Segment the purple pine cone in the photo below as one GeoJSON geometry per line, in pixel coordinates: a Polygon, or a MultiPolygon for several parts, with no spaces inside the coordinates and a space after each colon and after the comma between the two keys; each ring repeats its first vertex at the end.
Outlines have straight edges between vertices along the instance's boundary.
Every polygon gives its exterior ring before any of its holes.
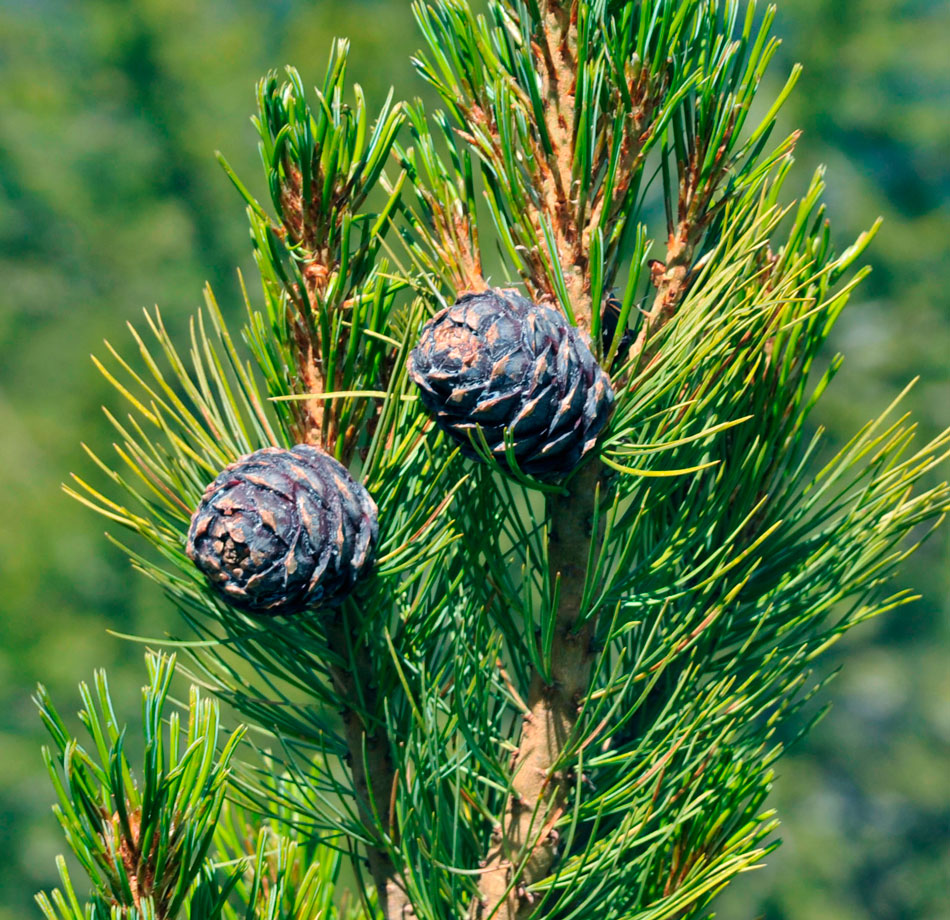
{"type": "Polygon", "coordinates": [[[290,449],[264,448],[231,464],[208,486],[191,521],[186,551],[214,589],[232,605],[257,613],[292,614],[309,607],[339,603],[372,565],[378,530],[376,505],[364,487],[353,479],[344,466],[316,447],[299,445],[290,449]]]}
{"type": "Polygon", "coordinates": [[[457,303],[439,313],[423,327],[420,341],[410,356],[409,374],[420,389],[422,403],[440,425],[471,456],[475,455],[468,433],[480,426],[488,445],[501,464],[506,465],[505,433],[509,431],[517,464],[522,471],[542,479],[554,479],[570,473],[594,445],[608,418],[615,397],[607,376],[594,357],[582,333],[555,310],[535,304],[512,291],[494,290],[462,296],[457,303]]]}

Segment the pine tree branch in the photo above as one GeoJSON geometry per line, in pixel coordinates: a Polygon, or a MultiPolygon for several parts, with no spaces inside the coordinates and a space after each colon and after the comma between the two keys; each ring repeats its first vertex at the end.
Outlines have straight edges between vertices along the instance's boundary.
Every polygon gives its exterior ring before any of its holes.
{"type": "MultiPolygon", "coordinates": [[[[362,822],[370,831],[381,826],[385,833],[390,833],[390,806],[396,781],[389,750],[389,740],[384,726],[372,716],[378,709],[375,687],[365,677],[373,673],[365,641],[348,634],[342,611],[328,628],[327,640],[333,648],[349,650],[350,666],[333,665],[331,674],[336,691],[345,704],[342,716],[349,763],[358,811],[362,822]]],[[[388,851],[378,844],[370,843],[367,847],[367,859],[372,879],[376,888],[380,909],[386,920],[406,920],[415,915],[405,887],[388,851]]]]}
{"type": "MultiPolygon", "coordinates": [[[[294,333],[297,346],[295,352],[298,373],[301,385],[313,397],[302,403],[298,414],[299,421],[298,438],[304,443],[319,445],[335,443],[336,437],[332,416],[326,412],[328,402],[320,397],[325,393],[333,390],[332,382],[328,387],[321,358],[322,349],[318,330],[299,319],[294,324],[294,333]]],[[[302,271],[306,289],[307,307],[313,315],[317,314],[319,303],[329,271],[326,265],[316,260],[307,264],[302,271]]]]}
{"type": "Polygon", "coordinates": [[[558,584],[558,599],[549,678],[535,670],[531,683],[517,751],[512,763],[511,791],[480,878],[480,898],[474,903],[473,917],[520,920],[530,914],[535,900],[527,889],[550,873],[556,854],[558,836],[554,827],[567,806],[574,780],[561,755],[574,736],[582,703],[588,692],[594,657],[591,645],[596,621],[591,616],[578,629],[587,577],[587,560],[592,542],[603,536],[592,532],[595,508],[604,469],[596,462],[590,462],[572,480],[569,493],[549,498],[549,559],[551,584],[558,584]]]}
{"type": "Polygon", "coordinates": [[[584,215],[577,215],[573,202],[575,195],[573,172],[574,151],[575,95],[577,59],[577,2],[546,0],[542,4],[542,30],[535,51],[541,76],[543,97],[547,103],[545,110],[545,129],[552,150],[541,177],[540,190],[544,209],[553,225],[559,259],[575,316],[580,327],[589,331],[591,308],[589,294],[588,253],[584,243],[584,215]]]}
{"type": "MultiPolygon", "coordinates": [[[[700,166],[708,152],[699,138],[698,149],[693,151],[686,163],[680,163],[681,175],[676,205],[678,218],[674,227],[670,221],[665,260],[651,264],[651,279],[656,291],[651,307],[644,315],[642,327],[630,350],[630,357],[638,357],[646,349],[649,337],[664,326],[672,317],[689,284],[692,264],[696,252],[715,215],[729,199],[728,195],[715,202],[716,196],[727,175],[729,163],[728,154],[734,140],[736,117],[734,111],[724,130],[722,140],[714,155],[710,172],[704,179],[701,175],[700,166]]],[[[790,144],[789,156],[798,136],[793,134],[790,144]]]]}
{"type": "Polygon", "coordinates": [[[629,358],[635,358],[645,351],[649,337],[671,319],[678,303],[685,292],[695,245],[691,225],[685,221],[681,221],[676,230],[668,239],[665,262],[654,262],[651,267],[651,276],[656,291],[651,308],[644,314],[642,327],[630,349],[629,358]]]}
{"type": "Polygon", "coordinates": [[[261,152],[276,220],[272,219],[226,166],[247,204],[280,362],[266,362],[285,369],[274,396],[303,396],[286,409],[296,441],[315,444],[346,463],[352,457],[364,428],[373,428],[376,403],[327,398],[327,394],[383,388],[388,369],[386,347],[370,333],[383,333],[397,284],[388,279],[384,260],[377,258],[405,177],[396,180],[379,214],[361,208],[378,184],[404,118],[403,107],[387,99],[372,125],[362,89],[354,85],[355,105],[345,102],[347,41],[335,44],[322,89],[317,89],[318,106],[308,104],[299,74],[291,67],[283,84],[273,72],[258,85],[259,116],[254,119],[261,135],[261,152]]]}
{"type": "MultiPolygon", "coordinates": [[[[288,163],[285,167],[287,179],[282,190],[282,225],[277,231],[296,252],[306,254],[300,267],[303,290],[297,290],[298,315],[291,317],[295,346],[294,351],[299,387],[314,398],[300,402],[297,408],[297,438],[302,443],[312,444],[332,451],[340,435],[335,403],[322,398],[324,394],[343,388],[341,381],[328,379],[321,330],[334,323],[336,314],[344,305],[333,303],[327,296],[331,278],[339,269],[339,260],[322,241],[328,234],[313,203],[321,179],[319,175],[313,179],[313,189],[308,197],[302,193],[300,170],[288,163]]],[[[344,330],[337,348],[345,353],[348,337],[344,330]]]]}
{"type": "MultiPolygon", "coordinates": [[[[764,153],[781,97],[758,126],[742,128],[775,43],[767,35],[773,12],[738,3],[493,0],[479,17],[466,0],[417,0],[416,9],[434,62],[417,64],[448,106],[436,148],[420,103],[409,114],[416,149],[395,144],[402,108],[387,106],[371,131],[360,91],[355,110],[342,103],[345,45],[337,45],[317,107],[308,107],[297,72],[260,84],[262,150],[274,219],[235,181],[249,205],[267,313],[251,312],[248,339],[280,421],[273,431],[251,372],[224,335],[221,361],[198,323],[192,370],[158,329],[170,376],[140,346],[150,372],[141,375],[115,354],[131,385],[105,375],[134,406],[130,421],[117,421],[119,469],[93,458],[129,502],[129,508],[79,481],[86,502],[160,551],[161,568],[134,551],[131,558],[176,600],[199,641],[187,644],[204,681],[286,746],[262,782],[256,762],[240,784],[254,799],[291,808],[311,842],[324,828],[365,857],[384,920],[456,917],[477,881],[472,920],[526,920],[534,916],[698,916],[729,879],[759,863],[775,825],[763,809],[781,735],[810,697],[812,658],[858,621],[908,600],[881,590],[907,552],[898,542],[948,510],[945,486],[917,495],[907,490],[945,458],[950,435],[907,457],[911,428],[877,420],[813,479],[806,471],[818,441],[804,444],[805,420],[834,368],[809,389],[808,370],[855,283],[837,284],[867,242],[835,257],[815,184],[795,216],[787,245],[772,244],[789,143],[764,153]],[[665,255],[651,267],[653,291],[633,356],[644,373],[621,381],[600,459],[581,468],[562,493],[492,488],[490,471],[468,492],[460,529],[442,510],[466,481],[449,452],[430,439],[401,367],[428,303],[392,308],[397,291],[426,281],[436,296],[484,287],[477,193],[484,190],[508,277],[520,275],[533,299],[553,302],[590,335],[604,367],[627,366],[628,317],[642,290],[651,186],[643,162],[658,146],[667,218],[665,255]],[[250,449],[307,440],[344,459],[362,449],[362,477],[380,502],[379,568],[364,598],[372,624],[354,608],[321,611],[320,620],[259,621],[224,606],[181,551],[191,512],[211,474],[250,449]],[[380,260],[381,233],[390,226],[404,236],[415,275],[380,260]],[[623,299],[598,329],[600,309],[627,260],[633,263],[623,299]],[[314,750],[345,761],[353,779],[342,787],[335,768],[309,771],[314,750]],[[607,465],[616,500],[604,511],[606,539],[595,522],[607,465]],[[402,161],[403,175],[390,186],[381,175],[391,149],[402,161]],[[380,180],[389,198],[379,214],[362,209],[380,180]],[[396,624],[387,656],[369,632],[396,624]],[[399,200],[406,177],[417,187],[412,206],[399,200]],[[511,676],[493,664],[506,643],[511,676]],[[489,846],[483,838],[486,813],[497,823],[489,846]],[[340,734],[328,709],[344,711],[340,734]]],[[[119,820],[129,846],[114,868],[132,904],[143,903],[152,849],[126,815],[119,820]]]]}
{"type": "Polygon", "coordinates": [[[315,397],[295,405],[296,428],[295,435],[300,442],[319,446],[335,444],[336,438],[332,404],[321,398],[323,394],[334,389],[332,381],[326,380],[320,329],[321,324],[315,321],[326,308],[325,297],[328,281],[336,266],[332,254],[322,241],[326,234],[320,223],[320,216],[314,204],[320,176],[315,176],[311,181],[312,188],[304,190],[301,169],[288,158],[284,165],[284,178],[280,188],[280,224],[274,230],[287,246],[306,256],[300,267],[300,281],[291,292],[287,309],[291,312],[289,322],[294,341],[293,353],[299,386],[315,397]]]}

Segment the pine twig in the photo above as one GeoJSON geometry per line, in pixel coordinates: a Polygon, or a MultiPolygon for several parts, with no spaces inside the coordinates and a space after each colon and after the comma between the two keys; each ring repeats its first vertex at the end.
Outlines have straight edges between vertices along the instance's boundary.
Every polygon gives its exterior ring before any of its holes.
{"type": "Polygon", "coordinates": [[[646,348],[649,337],[669,321],[686,289],[694,248],[690,225],[684,221],[678,225],[676,232],[669,236],[665,263],[653,263],[651,274],[656,293],[650,309],[644,314],[642,327],[632,345],[628,357],[635,358],[642,354],[646,348]]]}
{"type": "Polygon", "coordinates": [[[297,290],[287,309],[292,311],[296,303],[299,315],[289,317],[294,339],[294,355],[299,383],[304,392],[313,396],[297,406],[297,437],[301,442],[323,447],[337,443],[338,430],[333,404],[322,397],[335,389],[334,381],[327,379],[323,358],[324,344],[321,340],[320,313],[327,310],[326,293],[331,274],[338,269],[337,261],[319,238],[320,229],[313,206],[306,207],[300,170],[289,162],[285,167],[287,177],[282,190],[282,224],[275,230],[283,240],[308,256],[301,266],[302,290],[297,290]]]}
{"type": "MultiPolygon", "coordinates": [[[[362,678],[371,672],[364,642],[352,642],[340,613],[328,629],[328,640],[333,647],[350,650],[350,667],[332,666],[331,673],[334,685],[345,707],[342,716],[356,801],[361,820],[369,830],[383,824],[386,833],[390,830],[389,805],[397,779],[390,760],[389,741],[385,729],[371,723],[369,719],[376,708],[376,694],[362,678]],[[357,707],[356,701],[361,700],[369,716],[364,718],[357,707]]],[[[381,911],[386,920],[407,920],[415,915],[404,884],[387,850],[370,843],[367,847],[367,860],[381,911]]]]}
{"type": "Polygon", "coordinates": [[[602,537],[592,532],[595,504],[603,468],[593,461],[582,468],[572,482],[569,494],[552,496],[549,507],[549,559],[551,583],[559,587],[555,632],[552,648],[550,681],[536,671],[532,678],[518,748],[512,764],[511,790],[480,879],[480,896],[474,904],[473,917],[500,920],[520,920],[531,912],[534,900],[528,888],[549,874],[556,855],[557,835],[554,826],[567,805],[573,782],[561,755],[574,735],[582,703],[588,692],[593,662],[592,640],[596,622],[592,616],[578,628],[587,573],[586,563],[591,542],[602,537]]]}
{"type": "Polygon", "coordinates": [[[588,254],[585,248],[581,222],[575,219],[573,170],[576,66],[576,43],[577,3],[547,0],[542,5],[543,25],[539,45],[536,50],[544,97],[548,102],[545,121],[552,152],[541,178],[541,197],[554,229],[558,258],[567,276],[564,280],[579,327],[589,330],[591,307],[588,286],[589,280],[587,272],[588,254]]]}

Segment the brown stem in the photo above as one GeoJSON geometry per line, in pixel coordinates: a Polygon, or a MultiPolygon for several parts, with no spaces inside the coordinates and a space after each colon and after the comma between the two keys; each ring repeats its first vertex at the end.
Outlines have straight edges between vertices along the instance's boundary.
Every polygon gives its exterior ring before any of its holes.
{"type": "MultiPolygon", "coordinates": [[[[713,217],[713,201],[718,188],[728,171],[727,153],[729,149],[729,139],[723,141],[714,158],[714,170],[708,178],[700,180],[699,164],[704,156],[694,152],[686,166],[679,190],[677,205],[678,221],[668,237],[665,263],[655,262],[652,267],[652,280],[657,292],[653,304],[645,316],[642,328],[630,351],[631,357],[641,354],[647,347],[651,333],[665,325],[673,315],[691,280],[690,270],[695,251],[713,217]]],[[[727,129],[727,137],[731,135],[735,122],[734,112],[727,129]]]]}
{"type": "Polygon", "coordinates": [[[544,96],[547,102],[545,109],[546,132],[551,144],[552,151],[540,178],[543,207],[550,218],[556,242],[558,258],[564,274],[567,291],[579,326],[586,330],[590,328],[591,305],[589,296],[588,253],[585,245],[584,220],[575,213],[575,192],[573,174],[576,71],[576,5],[555,0],[546,0],[542,5],[542,34],[536,51],[544,96]]]}
{"type": "MultiPolygon", "coordinates": [[[[370,831],[381,824],[390,833],[390,805],[396,781],[389,754],[389,741],[383,726],[372,720],[377,709],[375,692],[361,678],[370,673],[367,657],[356,645],[350,667],[333,666],[331,670],[334,686],[344,704],[342,716],[357,807],[362,823],[370,831]]],[[[408,920],[415,915],[404,885],[387,849],[370,843],[367,847],[367,858],[371,877],[376,888],[381,912],[386,920],[408,920]]],[[[341,613],[327,631],[330,645],[341,651],[350,647],[352,637],[347,634],[341,613]]]]}
{"type": "Polygon", "coordinates": [[[531,682],[519,745],[512,763],[511,789],[500,824],[496,827],[480,879],[480,896],[473,906],[472,915],[479,920],[519,920],[531,912],[534,899],[526,889],[549,874],[555,858],[558,836],[554,827],[568,803],[573,783],[568,764],[561,762],[562,753],[574,735],[581,707],[588,690],[594,658],[591,647],[594,625],[592,617],[578,628],[586,579],[586,567],[591,541],[602,535],[592,533],[595,502],[602,471],[599,462],[588,463],[571,482],[569,494],[549,500],[549,562],[552,580],[558,578],[559,596],[551,660],[550,682],[536,672],[531,682]]]}
{"type": "Polygon", "coordinates": [[[645,314],[642,328],[630,350],[631,357],[641,354],[647,346],[649,337],[653,331],[662,327],[672,316],[686,288],[693,251],[692,233],[693,229],[689,222],[682,220],[674,233],[670,235],[667,245],[667,257],[665,263],[654,263],[652,270],[656,294],[650,310],[645,314]]]}
{"type": "Polygon", "coordinates": [[[305,304],[303,309],[308,310],[313,319],[310,323],[303,317],[297,317],[294,321],[298,377],[305,391],[315,397],[298,404],[299,415],[297,436],[302,442],[332,449],[336,436],[332,407],[321,395],[334,388],[331,381],[327,381],[323,363],[323,347],[315,323],[330,274],[328,253],[314,253],[314,257],[304,265],[302,271],[305,287],[305,304]]]}

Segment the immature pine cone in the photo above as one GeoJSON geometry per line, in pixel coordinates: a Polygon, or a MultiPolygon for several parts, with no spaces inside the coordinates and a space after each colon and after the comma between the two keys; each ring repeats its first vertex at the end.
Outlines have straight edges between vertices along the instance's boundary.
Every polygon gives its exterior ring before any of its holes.
{"type": "Polygon", "coordinates": [[[475,456],[469,436],[479,425],[493,454],[505,466],[505,431],[509,431],[519,469],[538,478],[556,478],[570,472],[595,443],[608,418],[615,397],[606,374],[594,358],[583,335],[555,310],[535,304],[514,292],[496,289],[462,296],[457,303],[437,314],[422,330],[420,342],[410,356],[409,374],[419,387],[423,404],[442,428],[460,444],[464,453],[475,456]]]}
{"type": "Polygon", "coordinates": [[[364,572],[371,568],[378,531],[376,506],[368,493],[341,464],[316,447],[300,445],[291,449],[265,448],[243,458],[226,468],[207,488],[191,521],[186,552],[220,595],[235,606],[266,615],[291,614],[313,605],[340,602],[364,572]]]}

